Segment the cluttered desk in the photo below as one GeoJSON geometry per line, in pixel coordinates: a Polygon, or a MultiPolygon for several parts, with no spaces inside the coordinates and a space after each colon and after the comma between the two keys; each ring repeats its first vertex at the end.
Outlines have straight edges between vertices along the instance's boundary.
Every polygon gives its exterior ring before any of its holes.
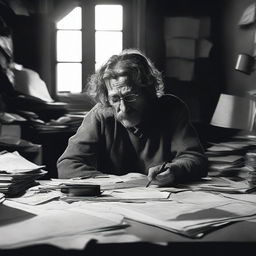
{"type": "Polygon", "coordinates": [[[0,156],[1,166],[0,181],[0,255],[99,255],[103,253],[113,255],[117,254],[127,255],[132,253],[150,255],[168,254],[174,252],[183,255],[190,253],[193,248],[198,255],[203,254],[211,255],[231,253],[235,256],[256,248],[256,195],[255,190],[254,152],[252,148],[255,137],[235,138],[232,142],[211,145],[206,152],[209,158],[210,164],[209,176],[197,182],[186,184],[180,184],[174,187],[164,187],[160,188],[148,183],[148,179],[145,175],[137,173],[130,173],[123,176],[105,175],[97,176],[93,178],[84,176],[79,178],[43,180],[39,178],[44,175],[43,166],[39,166],[28,161],[16,153],[3,152],[0,156]],[[245,155],[243,164],[240,156],[242,145],[246,145],[246,150],[251,149],[245,155]],[[28,188],[21,196],[20,193],[24,188],[28,188]],[[240,144],[239,155],[237,145],[240,144]]]}

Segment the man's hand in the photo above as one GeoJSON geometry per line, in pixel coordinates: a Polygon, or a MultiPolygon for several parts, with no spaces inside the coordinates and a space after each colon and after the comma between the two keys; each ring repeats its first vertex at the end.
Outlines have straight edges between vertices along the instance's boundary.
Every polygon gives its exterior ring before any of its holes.
{"type": "Polygon", "coordinates": [[[161,187],[165,186],[169,186],[173,185],[174,181],[174,174],[172,170],[174,168],[174,164],[168,163],[169,164],[164,163],[163,165],[160,165],[149,168],[148,174],[148,178],[151,184],[157,185],[161,187]]]}

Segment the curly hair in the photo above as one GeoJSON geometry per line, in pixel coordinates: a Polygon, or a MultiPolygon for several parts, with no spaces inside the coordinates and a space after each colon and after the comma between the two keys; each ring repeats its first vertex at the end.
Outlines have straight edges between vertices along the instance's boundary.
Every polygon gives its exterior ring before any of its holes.
{"type": "Polygon", "coordinates": [[[116,78],[120,76],[127,76],[129,80],[133,86],[137,86],[145,89],[145,92],[149,93],[153,97],[159,97],[164,94],[164,85],[162,75],[156,68],[152,62],[140,51],[136,49],[125,49],[118,55],[114,55],[109,58],[109,60],[98,69],[95,74],[91,75],[88,80],[87,87],[87,92],[92,96],[98,101],[105,105],[109,105],[108,98],[108,93],[105,81],[112,78],[116,78]]]}

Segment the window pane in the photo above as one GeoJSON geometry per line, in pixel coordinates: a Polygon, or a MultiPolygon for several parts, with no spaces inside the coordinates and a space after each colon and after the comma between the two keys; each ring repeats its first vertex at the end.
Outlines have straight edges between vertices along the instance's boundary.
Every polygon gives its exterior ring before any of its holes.
{"type": "Polygon", "coordinates": [[[123,26],[123,7],[120,5],[96,5],[95,8],[95,29],[98,30],[122,30],[123,26]]]}
{"type": "Polygon", "coordinates": [[[101,66],[103,63],[101,62],[96,62],[95,65],[95,70],[98,70],[101,66]]]}
{"type": "Polygon", "coordinates": [[[81,92],[82,88],[82,68],[80,63],[58,63],[57,66],[57,91],[60,92],[69,92],[76,93],[81,92]]]}
{"type": "Polygon", "coordinates": [[[82,46],[81,31],[63,31],[59,30],[61,31],[57,31],[57,61],[62,61],[73,62],[71,61],[80,62],[82,59],[82,46]]]}
{"type": "Polygon", "coordinates": [[[57,23],[57,29],[80,29],[82,28],[81,15],[81,7],[76,7],[63,18],[58,22],[57,23]]]}
{"type": "Polygon", "coordinates": [[[114,54],[119,54],[122,50],[122,32],[105,32],[97,31],[95,37],[96,35],[95,41],[96,39],[95,45],[95,49],[96,63],[101,63],[105,61],[111,56],[114,54]]]}

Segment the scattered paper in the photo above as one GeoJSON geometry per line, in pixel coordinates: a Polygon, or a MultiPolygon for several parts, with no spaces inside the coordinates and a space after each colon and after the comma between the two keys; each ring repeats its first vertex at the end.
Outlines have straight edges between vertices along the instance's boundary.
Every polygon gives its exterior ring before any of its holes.
{"type": "Polygon", "coordinates": [[[124,189],[113,190],[109,191],[105,191],[105,193],[103,193],[103,197],[105,195],[109,195],[117,199],[131,199],[129,200],[136,199],[168,199],[170,194],[169,192],[162,192],[156,189],[143,187],[142,188],[124,189]]]}
{"type": "MultiPolygon", "coordinates": [[[[101,190],[108,190],[122,188],[144,187],[145,187],[148,181],[147,176],[143,174],[137,173],[130,173],[128,174],[119,176],[115,175],[99,175],[93,178],[75,179],[52,179],[48,185],[52,185],[69,184],[73,185],[78,184],[76,185],[83,184],[92,184],[99,185],[101,186],[101,190]]],[[[43,184],[46,185],[48,184],[43,184]]]]}
{"type": "Polygon", "coordinates": [[[227,198],[228,198],[241,201],[256,204],[256,194],[228,194],[222,193],[221,195],[227,198]]]}
{"type": "Polygon", "coordinates": [[[140,242],[143,240],[142,239],[134,235],[128,234],[123,229],[119,229],[121,230],[107,231],[98,233],[82,234],[76,234],[68,236],[60,237],[56,237],[48,239],[37,241],[33,243],[36,244],[51,244],[60,248],[69,250],[72,249],[81,250],[85,248],[88,243],[92,240],[96,240],[98,244],[99,242],[100,244],[111,243],[129,243],[140,242]]]}
{"type": "MultiPolygon", "coordinates": [[[[0,204],[0,227],[2,226],[6,226],[12,223],[17,223],[25,220],[30,219],[36,216],[36,215],[23,209],[19,209],[2,204],[1,206],[0,204]]],[[[0,236],[0,240],[1,242],[1,238],[0,236]]],[[[8,238],[11,239],[11,237],[8,238]]]]}
{"type": "Polygon", "coordinates": [[[113,219],[109,220],[106,216],[99,217],[92,212],[88,214],[84,212],[82,213],[77,211],[63,210],[49,210],[45,212],[45,213],[27,220],[13,224],[2,226],[0,226],[0,233],[5,235],[0,237],[0,247],[4,249],[9,248],[14,248],[27,245],[31,245],[42,240],[73,235],[82,234],[105,231],[109,230],[118,229],[122,226],[122,215],[118,218],[113,219]]]}
{"type": "Polygon", "coordinates": [[[61,197],[61,192],[59,191],[41,192],[42,193],[35,191],[30,191],[28,190],[25,194],[19,197],[13,198],[9,198],[9,200],[14,201],[20,203],[31,205],[37,205],[42,204],[61,197]]]}
{"type": "Polygon", "coordinates": [[[34,171],[44,167],[43,165],[40,166],[33,163],[22,157],[17,151],[12,153],[8,152],[5,153],[0,155],[0,174],[1,172],[10,173],[22,173],[34,171]]]}
{"type": "Polygon", "coordinates": [[[211,208],[214,207],[229,203],[233,200],[231,199],[226,198],[221,195],[208,192],[200,191],[185,191],[179,193],[171,194],[170,199],[180,203],[189,203],[197,205],[201,205],[203,204],[204,206],[209,205],[211,208]]]}
{"type": "Polygon", "coordinates": [[[40,77],[38,73],[33,70],[27,68],[21,67],[21,69],[15,69],[13,70],[15,75],[14,84],[15,89],[20,92],[40,99],[47,102],[53,102],[53,100],[50,95],[48,91],[48,89],[45,83],[40,77]]]}

